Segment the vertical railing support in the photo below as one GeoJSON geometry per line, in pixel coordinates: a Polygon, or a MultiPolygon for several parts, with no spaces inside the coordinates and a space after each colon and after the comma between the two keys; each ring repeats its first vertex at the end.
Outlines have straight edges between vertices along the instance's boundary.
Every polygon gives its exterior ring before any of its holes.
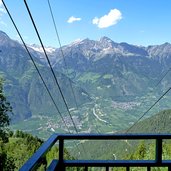
{"type": "Polygon", "coordinates": [[[148,166],[147,169],[147,171],[151,171],[151,167],[148,166]]]}
{"type": "Polygon", "coordinates": [[[84,171],[88,171],[88,167],[86,165],[84,171]]]}
{"type": "Polygon", "coordinates": [[[61,137],[59,140],[59,160],[58,169],[60,169],[60,171],[65,171],[64,160],[63,156],[64,158],[64,141],[61,137]]]}
{"type": "Polygon", "coordinates": [[[156,163],[160,164],[161,162],[162,164],[162,139],[158,138],[156,140],[156,156],[155,160],[156,158],[156,163]]]}
{"type": "Polygon", "coordinates": [[[130,171],[130,167],[128,165],[126,168],[126,171],[130,171]]]}

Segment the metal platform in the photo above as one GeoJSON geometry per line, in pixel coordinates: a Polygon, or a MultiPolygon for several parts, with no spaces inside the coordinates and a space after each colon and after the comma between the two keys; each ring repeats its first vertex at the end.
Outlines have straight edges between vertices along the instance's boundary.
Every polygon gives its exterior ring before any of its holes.
{"type": "MultiPolygon", "coordinates": [[[[162,160],[162,141],[167,139],[171,139],[171,134],[99,134],[62,134],[64,135],[58,134],[53,134],[37,151],[21,168],[20,171],[26,171],[35,170],[36,168],[41,162],[42,157],[43,157],[56,142],[59,142],[59,159],[57,160],[53,160],[47,170],[50,171],[55,171],[53,170],[61,171],[65,171],[66,167],[81,167],[85,168],[85,171],[87,171],[89,167],[101,167],[105,168],[106,171],[108,171],[110,167],[125,167],[126,170],[129,171],[131,166],[132,167],[146,167],[147,171],[151,171],[151,167],[167,167],[169,171],[171,171],[171,160],[162,160]],[[156,145],[155,148],[155,159],[153,160],[64,160],[64,141],[66,141],[67,140],[99,140],[97,141],[104,140],[114,140],[112,141],[119,140],[155,140],[156,145]]],[[[87,149],[86,152],[90,152],[87,149]]]]}

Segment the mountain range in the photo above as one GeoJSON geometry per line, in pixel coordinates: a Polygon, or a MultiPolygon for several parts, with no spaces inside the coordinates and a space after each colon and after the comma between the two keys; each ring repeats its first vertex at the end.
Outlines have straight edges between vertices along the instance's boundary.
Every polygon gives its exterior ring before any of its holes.
{"type": "Polygon", "coordinates": [[[99,41],[96,41],[87,39],[80,41],[75,42],[69,45],[62,47],[65,59],[65,64],[60,51],[62,49],[57,49],[52,55],[57,57],[52,59],[54,66],[57,70],[63,70],[66,62],[67,66],[71,73],[71,77],[77,81],[90,92],[94,94],[95,91],[98,96],[110,97],[115,100],[115,96],[133,96],[145,93],[147,89],[157,82],[159,77],[166,71],[170,68],[171,58],[171,44],[167,43],[157,46],[149,46],[147,47],[131,45],[126,43],[117,43],[106,37],[102,37],[99,41]]]}
{"type": "MultiPolygon", "coordinates": [[[[78,40],[61,48],[45,47],[47,53],[65,97],[70,110],[75,121],[79,123],[79,131],[91,132],[98,129],[104,131],[114,131],[126,128],[139,117],[139,112],[148,107],[147,102],[154,100],[158,97],[168,88],[171,81],[169,78],[170,72],[157,84],[166,72],[170,69],[171,63],[171,44],[165,43],[161,45],[139,46],[126,43],[116,43],[107,37],[103,37],[97,41],[88,39],[78,40]],[[144,108],[139,104],[145,101],[144,108]],[[76,98],[76,103],[74,97],[73,90],[76,98]]],[[[58,125],[61,121],[52,102],[47,93],[24,47],[20,42],[13,40],[5,33],[0,30],[0,73],[5,80],[4,87],[7,96],[12,105],[14,114],[12,117],[12,122],[17,123],[20,121],[37,118],[36,123],[43,118],[53,116],[48,120],[50,124],[47,126],[51,131],[56,129],[65,130],[64,128],[58,125]],[[53,127],[51,122],[52,118],[56,120],[57,126],[53,127]]],[[[67,122],[70,122],[68,118],[65,106],[63,102],[59,91],[55,84],[42,48],[38,45],[27,45],[29,50],[33,57],[54,98],[65,118],[67,122]]],[[[161,102],[155,112],[169,107],[169,97],[166,96],[165,101],[161,102]]],[[[37,129],[41,128],[40,124],[37,129]]]]}

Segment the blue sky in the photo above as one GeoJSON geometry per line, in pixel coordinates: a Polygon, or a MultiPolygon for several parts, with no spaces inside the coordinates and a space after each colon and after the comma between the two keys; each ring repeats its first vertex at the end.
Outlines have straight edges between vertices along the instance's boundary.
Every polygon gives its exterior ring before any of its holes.
{"type": "MultiPolygon", "coordinates": [[[[58,30],[62,45],[68,44],[75,40],[89,38],[89,39],[98,40],[101,36],[106,36],[117,42],[127,42],[131,44],[141,45],[145,46],[155,44],[161,44],[167,42],[171,42],[171,0],[57,0],[50,0],[58,30]]],[[[37,25],[39,31],[45,45],[50,46],[59,47],[58,42],[55,35],[55,31],[53,25],[48,6],[47,0],[26,0],[29,6],[37,25]]],[[[39,44],[34,30],[27,13],[23,0],[4,0],[10,11],[14,19],[26,42],[30,44],[34,43],[39,44]]],[[[3,7],[2,3],[0,1],[0,30],[5,31],[8,35],[14,39],[18,39],[17,34],[8,16],[3,7]]]]}

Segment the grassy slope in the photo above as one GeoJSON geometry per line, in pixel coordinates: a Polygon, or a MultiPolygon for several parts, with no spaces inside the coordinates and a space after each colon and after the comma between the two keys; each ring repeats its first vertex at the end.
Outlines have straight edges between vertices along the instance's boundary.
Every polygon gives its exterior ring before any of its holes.
{"type": "Polygon", "coordinates": [[[129,132],[136,133],[136,132],[141,133],[171,133],[171,110],[165,110],[163,111],[162,111],[155,115],[140,122],[133,127],[129,132]]]}
{"type": "MultiPolygon", "coordinates": [[[[138,144],[140,144],[135,141],[105,141],[101,142],[93,141],[88,141],[84,143],[85,148],[89,149],[89,152],[84,156],[85,158],[96,159],[113,159],[113,155],[114,153],[117,157],[117,159],[123,159],[123,155],[124,157],[135,151],[138,144]],[[101,150],[96,150],[99,149],[101,150]]],[[[155,115],[140,122],[134,127],[128,132],[130,133],[171,133],[171,124],[170,126],[171,118],[171,110],[165,110],[155,115]]],[[[152,143],[152,141],[148,142],[151,143],[152,143]]]]}

